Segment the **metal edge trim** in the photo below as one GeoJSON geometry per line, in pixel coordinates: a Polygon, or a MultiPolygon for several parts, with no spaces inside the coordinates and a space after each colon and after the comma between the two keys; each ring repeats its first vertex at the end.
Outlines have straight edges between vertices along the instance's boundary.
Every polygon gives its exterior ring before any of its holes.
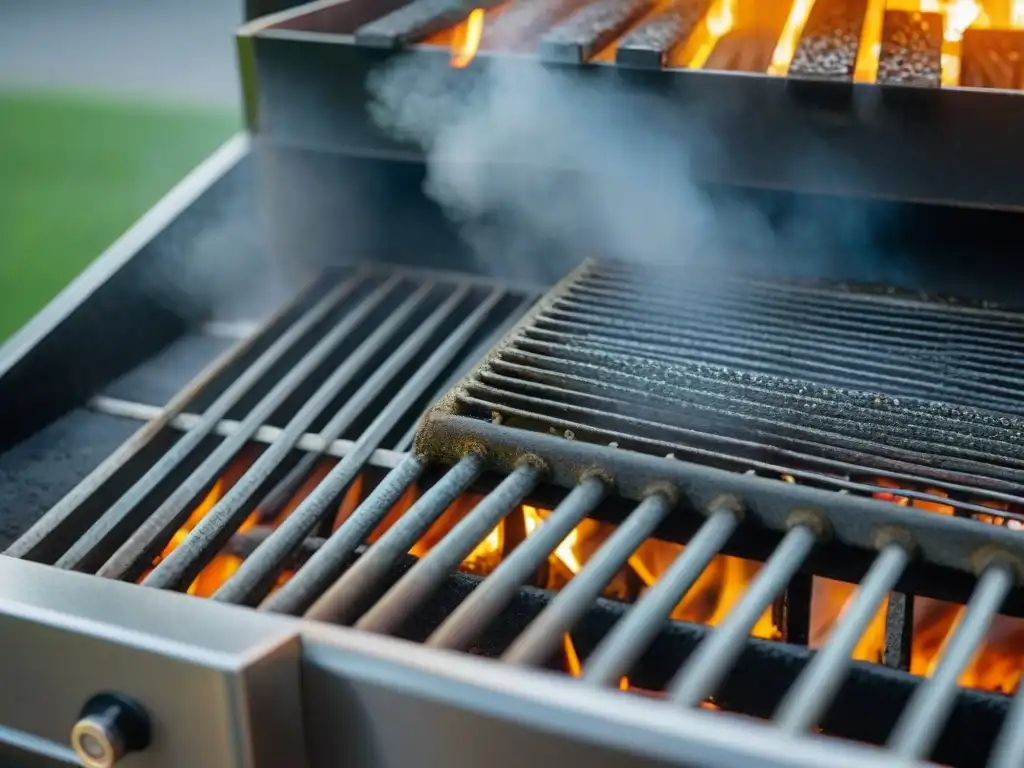
{"type": "Polygon", "coordinates": [[[246,126],[249,132],[254,134],[258,132],[259,126],[259,85],[258,66],[254,40],[252,36],[239,33],[235,37],[236,55],[240,78],[240,83],[244,117],[246,126]]]}
{"type": "Polygon", "coordinates": [[[63,744],[20,730],[0,725],[0,753],[3,746],[11,748],[19,752],[41,758],[51,763],[73,766],[81,766],[81,763],[73,749],[63,744]]]}
{"type": "Polygon", "coordinates": [[[288,21],[335,6],[347,3],[354,0],[315,0],[304,4],[260,17],[249,21],[238,30],[237,35],[250,37],[288,21]]]}
{"type": "Polygon", "coordinates": [[[371,681],[403,694],[456,707],[501,720],[512,719],[532,729],[564,735],[571,739],[643,755],[670,763],[697,757],[692,748],[698,744],[708,751],[749,759],[751,764],[780,764],[810,768],[828,764],[836,768],[870,765],[913,765],[892,759],[882,748],[861,744],[838,744],[830,738],[811,734],[791,738],[767,723],[760,723],[738,716],[700,710],[687,710],[615,690],[595,690],[572,679],[544,671],[510,667],[494,660],[432,649],[405,641],[307,621],[303,623],[304,663],[335,673],[338,677],[371,681]]]}
{"type": "Polygon", "coordinates": [[[0,377],[5,375],[51,332],[175,219],[242,159],[249,152],[250,140],[246,134],[240,132],[229,139],[165,195],[156,205],[152,207],[0,348],[0,377]]]}

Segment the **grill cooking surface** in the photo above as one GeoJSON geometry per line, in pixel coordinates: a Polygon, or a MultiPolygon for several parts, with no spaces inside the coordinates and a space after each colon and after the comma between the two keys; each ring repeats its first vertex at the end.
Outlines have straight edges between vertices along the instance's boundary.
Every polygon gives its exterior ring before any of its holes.
{"type": "Polygon", "coordinates": [[[872,493],[897,480],[908,498],[947,504],[965,513],[990,513],[984,503],[1017,504],[1024,457],[1020,371],[1024,320],[1013,313],[882,295],[788,285],[727,281],[603,264],[589,264],[555,290],[453,395],[459,413],[578,440],[778,477],[787,476],[826,487],[872,493]]]}
{"type": "MultiPolygon", "coordinates": [[[[1017,402],[1010,392],[1016,318],[1010,312],[843,289],[737,282],[588,262],[535,305],[532,294],[452,274],[360,267],[324,276],[252,333],[244,333],[165,405],[132,402],[167,394],[145,375],[127,377],[91,403],[92,413],[147,422],[7,550],[7,555],[271,611],[338,623],[521,665],[567,670],[587,685],[620,688],[690,707],[717,707],[771,720],[793,736],[811,728],[964,768],[1020,754],[1016,711],[996,742],[1020,672],[998,666],[1018,658],[985,633],[994,621],[1016,643],[1024,602],[1015,587],[1024,546],[1008,525],[1019,515],[1012,486],[1017,402]]],[[[177,360],[189,343],[155,361],[177,360]]]]}

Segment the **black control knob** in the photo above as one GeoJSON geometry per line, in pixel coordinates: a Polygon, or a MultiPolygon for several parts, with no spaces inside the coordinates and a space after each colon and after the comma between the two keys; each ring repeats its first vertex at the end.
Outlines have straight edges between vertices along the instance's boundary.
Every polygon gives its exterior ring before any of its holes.
{"type": "Polygon", "coordinates": [[[80,716],[71,731],[71,744],[85,768],[113,768],[127,753],[142,751],[150,744],[151,726],[148,714],[142,706],[123,694],[105,692],[97,694],[89,699],[81,711],[80,716]]]}

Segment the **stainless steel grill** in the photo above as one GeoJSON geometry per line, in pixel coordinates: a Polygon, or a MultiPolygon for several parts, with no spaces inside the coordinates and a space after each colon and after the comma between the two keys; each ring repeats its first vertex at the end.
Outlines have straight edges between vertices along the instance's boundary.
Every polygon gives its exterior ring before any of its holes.
{"type": "Polygon", "coordinates": [[[652,293],[647,271],[589,262],[524,314],[536,295],[457,275],[361,266],[320,278],[258,329],[220,329],[243,337],[165,406],[96,397],[92,409],[147,420],[137,434],[7,550],[6,555],[182,592],[225,553],[242,561],[210,595],[214,600],[415,640],[435,649],[466,651],[518,666],[562,669],[566,636],[583,659],[579,685],[614,689],[626,675],[636,689],[662,691],[662,706],[696,707],[704,702],[763,718],[791,737],[817,727],[837,736],[885,746],[879,757],[1004,768],[1022,755],[1015,728],[1024,708],[1001,695],[956,686],[996,614],[1024,615],[1017,586],[1024,546],[1017,531],[973,519],[983,513],[1018,520],[1012,491],[1015,399],[992,382],[1010,368],[993,350],[1013,356],[1016,315],[1001,309],[809,286],[736,283],[711,293],[696,278],[673,283],[662,272],[652,293]],[[716,628],[668,619],[714,559],[724,553],[764,561],[764,566],[716,628]],[[927,681],[908,674],[914,594],[959,601],[966,609],[927,681]],[[615,522],[612,533],[558,592],[536,588],[536,576],[570,532],[587,519],[615,522]],[[629,605],[607,599],[606,588],[652,537],[686,544],[674,562],[629,605]],[[820,575],[860,584],[819,652],[807,650],[812,578],[820,575]],[[852,650],[888,599],[883,664],[850,661],[852,650]],[[506,533],[501,560],[486,576],[459,570],[473,551],[499,526],[506,533]],[[418,558],[413,548],[467,493],[480,499],[418,558]],[[845,377],[863,390],[779,379],[786,366],[777,337],[794,343],[789,366],[813,378],[845,377]],[[864,440],[841,445],[846,462],[827,456],[823,447],[851,439],[838,425],[872,428],[875,448],[849,460],[864,440]],[[188,530],[185,521],[245,451],[249,460],[188,530]],[[965,451],[987,449],[986,473],[936,470],[965,451]],[[955,402],[987,398],[1005,414],[923,400],[933,390],[955,402]],[[770,610],[784,642],[753,639],[751,629],[770,610]],[[523,503],[546,505],[553,511],[533,530],[524,529],[523,503]],[[865,365],[821,361],[832,343],[863,357],[865,365]],[[412,501],[379,537],[369,537],[412,492],[412,501]],[[361,490],[343,518],[335,512],[357,484],[361,490]],[[916,503],[947,505],[949,516],[913,508],[916,503]],[[758,441],[734,435],[759,419],[758,441]],[[883,396],[857,394],[880,384],[899,390],[883,396]],[[717,399],[731,408],[687,409],[717,399]],[[933,374],[917,391],[914,370],[933,374]],[[926,429],[946,429],[926,443],[919,446],[926,429]],[[909,506],[871,498],[884,491],[909,506]],[[810,314],[820,337],[803,329],[810,314]],[[906,374],[881,377],[885,365],[906,374]],[[898,432],[917,432],[912,447],[898,432]],[[658,419],[637,419],[637,407],[658,419]]]}

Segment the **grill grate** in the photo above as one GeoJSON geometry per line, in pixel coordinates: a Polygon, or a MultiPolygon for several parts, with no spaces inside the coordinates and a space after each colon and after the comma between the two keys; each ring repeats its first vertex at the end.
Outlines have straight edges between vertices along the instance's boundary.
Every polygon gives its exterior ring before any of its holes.
{"type": "Polygon", "coordinates": [[[1016,519],[1024,455],[1018,363],[1024,319],[1013,313],[794,286],[712,280],[592,263],[559,287],[456,394],[458,412],[581,440],[777,477],[788,475],[804,483],[867,494],[882,492],[893,481],[907,500],[951,506],[964,516],[992,513],[993,506],[1016,519]]]}
{"type": "MultiPolygon", "coordinates": [[[[492,340],[492,336],[523,311],[533,297],[468,279],[368,266],[319,280],[254,335],[240,340],[169,404],[155,411],[100,399],[93,406],[152,418],[130,441],[23,535],[5,553],[113,578],[134,580],[141,576],[247,444],[262,446],[256,459],[177,548],[144,577],[148,586],[185,588],[254,511],[272,520],[326,454],[341,457],[314,494],[262,543],[252,562],[287,556],[318,523],[318,516],[375,458],[386,467],[395,465],[401,456],[387,450],[407,447],[419,415],[492,340]],[[132,475],[129,465],[135,456],[164,444],[144,472],[132,475]],[[294,547],[280,544],[298,535],[294,547]],[[367,424],[366,413],[377,415],[367,424]]],[[[247,583],[248,567],[234,584],[247,583]]]]}
{"type": "MultiPolygon", "coordinates": [[[[879,744],[911,760],[934,759],[950,765],[1008,767],[1023,756],[1024,705],[1000,695],[957,688],[958,679],[997,612],[1024,616],[1024,601],[1015,589],[1024,548],[1018,534],[1000,527],[905,509],[889,502],[826,490],[855,482],[790,468],[790,474],[820,478],[817,487],[732,471],[747,459],[730,455],[729,470],[585,442],[550,434],[551,419],[532,411],[529,420],[502,405],[478,412],[469,386],[496,367],[494,355],[465,379],[462,374],[496,344],[502,359],[540,325],[576,284],[639,293],[643,279],[614,266],[587,265],[520,321],[532,296],[450,276],[367,268],[318,282],[253,335],[240,340],[168,405],[146,409],[104,398],[93,406],[151,419],[130,441],[6,552],[161,588],[183,589],[220,552],[241,556],[242,564],[213,594],[214,599],[406,637],[439,648],[482,653],[518,665],[547,666],[570,634],[582,659],[581,684],[614,688],[627,673],[639,688],[665,689],[666,706],[696,706],[712,696],[724,707],[765,718],[794,736],[816,726],[838,736],[879,744]],[[717,555],[736,554],[766,562],[739,600],[715,628],[668,619],[717,555]],[[959,601],[967,610],[940,655],[936,672],[924,682],[906,673],[912,593],[959,601]],[[587,518],[619,523],[563,589],[553,593],[528,586],[568,534],[587,518]],[[651,536],[687,543],[669,567],[629,606],[602,598],[606,587],[651,536]],[[816,655],[806,649],[810,573],[859,583],[859,590],[816,655]],[[260,451],[177,547],[144,576],[155,557],[243,447],[260,451]],[[459,572],[460,564],[500,524],[514,541],[486,578],[459,572]],[[851,651],[888,596],[885,666],[851,661],[851,651]],[[409,554],[415,544],[467,493],[483,494],[475,505],[420,558],[409,554]],[[360,476],[375,468],[383,476],[334,528],[325,524],[360,476]],[[749,637],[756,620],[785,601],[784,644],[749,637]],[[552,511],[533,531],[511,535],[522,503],[551,502],[552,511]],[[367,538],[411,491],[420,490],[414,501],[376,541],[367,538]],[[422,424],[413,454],[404,454],[427,404],[463,381],[422,424]],[[304,482],[309,492],[273,526],[267,523],[304,482]],[[147,450],[158,449],[147,469],[128,471],[147,450]],[[324,475],[315,474],[324,456],[340,459],[324,475]]],[[[741,289],[762,304],[816,311],[845,331],[877,309],[889,318],[884,344],[911,326],[929,339],[933,324],[969,338],[979,364],[991,339],[1012,340],[1013,314],[816,290],[753,284],[741,289]]],[[[696,289],[679,302],[680,323],[716,325],[696,289]]],[[[560,345],[572,351],[603,340],[606,321],[560,345]]],[[[737,293],[714,304],[730,307],[730,321],[750,323],[737,293]]],[[[956,407],[958,420],[993,428],[986,412],[956,407]]],[[[610,385],[624,355],[603,356],[602,384],[610,385]]],[[[917,403],[901,403],[899,413],[921,417],[917,403]]],[[[591,302],[594,311],[616,312],[612,302],[591,302]]],[[[998,491],[972,491],[975,499],[1001,498],[998,491]]],[[[800,347],[800,360],[814,358],[813,349],[800,347]]],[[[782,400],[793,393],[767,388],[782,400]]]]}

